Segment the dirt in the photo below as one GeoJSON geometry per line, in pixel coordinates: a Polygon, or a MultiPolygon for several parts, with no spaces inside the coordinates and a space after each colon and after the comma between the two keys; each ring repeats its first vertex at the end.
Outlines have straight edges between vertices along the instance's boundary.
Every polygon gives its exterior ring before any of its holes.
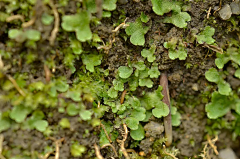
{"type": "MultiPolygon", "coordinates": [[[[191,15],[191,19],[186,29],[180,29],[171,24],[164,24],[160,22],[162,17],[155,14],[152,10],[152,5],[150,0],[141,2],[129,1],[125,4],[121,4],[117,3],[117,9],[113,13],[111,18],[103,18],[100,25],[96,26],[91,26],[91,30],[99,35],[104,42],[108,42],[112,37],[113,24],[119,22],[119,15],[124,11],[128,22],[132,22],[143,12],[150,17],[150,21],[145,25],[152,26],[145,36],[147,47],[150,48],[150,41],[153,40],[156,47],[156,62],[160,64],[158,69],[162,72],[166,71],[168,74],[170,96],[175,102],[176,106],[181,114],[182,118],[180,126],[173,129],[173,146],[180,150],[178,157],[181,159],[190,157],[198,159],[206,141],[207,127],[211,127],[211,123],[209,123],[205,112],[205,105],[206,103],[201,95],[206,89],[207,81],[205,78],[205,72],[210,68],[215,66],[215,53],[211,54],[208,49],[194,42],[190,43],[186,43],[188,56],[186,60],[182,61],[178,60],[171,60],[168,55],[168,51],[163,47],[163,43],[170,40],[173,37],[182,38],[191,38],[190,32],[194,29],[199,30],[203,29],[206,25],[214,26],[216,31],[214,37],[222,48],[226,48],[229,38],[238,38],[234,33],[226,34],[229,32],[223,29],[232,25],[231,22],[222,20],[216,15],[216,23],[212,24],[210,19],[208,22],[206,12],[210,7],[215,8],[219,6],[219,0],[210,0],[203,2],[196,2],[192,1],[188,3],[190,7],[187,11],[191,15]],[[186,63],[192,64],[190,68],[186,68],[186,63]]],[[[49,110],[53,111],[53,116],[47,119],[50,125],[53,126],[54,137],[55,141],[64,137],[64,141],[60,145],[60,155],[59,159],[73,158],[70,153],[70,149],[71,141],[77,141],[86,147],[87,151],[83,156],[78,158],[86,159],[95,157],[94,144],[99,144],[99,139],[100,127],[93,128],[89,122],[79,122],[78,117],[70,117],[65,113],[58,113],[57,108],[52,108],[45,111],[46,115],[49,110]],[[67,117],[71,125],[71,129],[59,129],[57,126],[62,117],[67,117]]],[[[54,141],[48,138],[43,134],[35,130],[21,130],[14,127],[4,132],[3,131],[4,139],[3,146],[4,150],[11,150],[11,156],[17,155],[26,153],[36,159],[35,152],[44,152],[46,146],[55,147],[54,141]]],[[[133,61],[143,59],[140,54],[143,47],[132,45],[128,37],[127,41],[120,35],[125,33],[124,29],[121,29],[116,37],[114,44],[106,55],[105,53],[101,67],[110,71],[110,75],[105,79],[111,83],[115,77],[118,67],[127,65],[127,59],[129,58],[133,61]]],[[[23,62],[20,68],[17,63],[6,73],[14,75],[17,72],[28,72],[30,79],[26,82],[31,83],[35,81],[45,81],[44,77],[43,64],[40,62],[30,66],[23,62]]],[[[147,129],[146,138],[140,142],[140,146],[134,147],[130,145],[134,143],[129,136],[125,143],[126,150],[131,148],[138,152],[144,151],[146,158],[150,156],[155,139],[163,136],[163,134],[158,134],[153,130],[149,130],[145,124],[145,129],[147,129]]],[[[239,137],[233,142],[230,130],[224,129],[219,132],[219,138],[216,145],[219,149],[230,147],[240,156],[238,152],[240,150],[238,141],[239,137]]],[[[55,76],[65,76],[70,84],[74,77],[66,70],[61,62],[62,52],[60,52],[59,57],[55,57],[58,68],[56,69],[55,76]]],[[[232,89],[237,90],[240,85],[240,80],[234,77],[235,68],[228,64],[224,70],[228,70],[229,74],[225,80],[231,85],[232,89]]],[[[39,44],[37,52],[39,61],[53,57],[49,55],[51,48],[46,41],[39,44]]],[[[42,26],[38,22],[39,18],[32,27],[39,30],[44,34],[43,39],[47,39],[53,26],[42,26]]],[[[75,14],[77,9],[75,1],[70,1],[68,5],[61,9],[64,14],[75,14]]],[[[8,26],[4,23],[0,30],[1,43],[0,48],[5,48],[4,39],[7,36],[4,31],[8,26]]],[[[115,155],[111,148],[106,148],[101,150],[102,157],[109,158],[115,155]]],[[[55,47],[56,51],[65,46],[65,42],[68,37],[64,39],[60,39],[55,47]]],[[[115,117],[111,111],[105,114],[104,119],[113,122],[115,117]]],[[[10,103],[0,104],[1,112],[10,107],[10,103]]],[[[153,118],[151,122],[158,122],[158,129],[162,128],[162,120],[153,118]]],[[[143,89],[150,92],[157,87],[159,83],[159,79],[155,79],[153,89],[143,89]]],[[[15,52],[19,52],[25,48],[20,45],[10,51],[15,52]]],[[[40,15],[44,8],[40,4],[36,10],[40,15]]],[[[87,43],[82,46],[87,50],[92,50],[87,43]]],[[[120,150],[118,142],[114,141],[113,146],[120,150]]],[[[230,0],[222,0],[223,4],[230,3],[230,0]]],[[[21,59],[20,55],[14,55],[14,59],[21,59]]],[[[123,129],[122,126],[120,129],[116,129],[120,134],[123,129]]],[[[76,62],[75,65],[81,65],[81,62],[76,62]]],[[[49,158],[54,158],[54,152],[49,158]]],[[[225,117],[231,118],[231,114],[225,117]]],[[[213,16],[213,9],[210,16],[213,16]]],[[[9,60],[5,65],[10,64],[9,60]]],[[[211,134],[212,139],[215,134],[211,134]]],[[[143,91],[142,89],[137,91],[143,91]]]]}

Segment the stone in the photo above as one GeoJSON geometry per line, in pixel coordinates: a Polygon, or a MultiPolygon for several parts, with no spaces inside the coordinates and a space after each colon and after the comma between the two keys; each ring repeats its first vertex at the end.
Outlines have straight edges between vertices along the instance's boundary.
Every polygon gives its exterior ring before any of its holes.
{"type": "Polygon", "coordinates": [[[231,17],[232,13],[231,8],[229,4],[227,4],[223,6],[219,12],[219,15],[222,20],[227,20],[231,17]]]}
{"type": "Polygon", "coordinates": [[[222,149],[219,153],[219,159],[237,159],[237,158],[234,152],[231,148],[225,148],[227,149],[222,149]]]}
{"type": "Polygon", "coordinates": [[[231,10],[233,15],[234,14],[239,15],[240,13],[240,4],[239,0],[236,0],[230,4],[231,10]]]}

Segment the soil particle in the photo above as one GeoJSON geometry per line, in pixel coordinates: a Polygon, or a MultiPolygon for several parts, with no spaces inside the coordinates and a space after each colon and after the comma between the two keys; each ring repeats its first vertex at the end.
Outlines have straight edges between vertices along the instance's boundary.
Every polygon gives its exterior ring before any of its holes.
{"type": "Polygon", "coordinates": [[[239,15],[240,13],[240,4],[239,0],[236,0],[230,4],[231,10],[232,10],[232,14],[234,14],[239,15]]]}
{"type": "Polygon", "coordinates": [[[153,121],[150,121],[149,123],[144,126],[144,130],[146,131],[146,137],[151,137],[149,136],[155,137],[159,136],[164,131],[164,127],[163,125],[153,121]]]}
{"type": "Polygon", "coordinates": [[[232,13],[231,8],[229,4],[225,4],[221,9],[219,12],[219,15],[222,20],[227,20],[231,17],[232,13]]]}
{"type": "Polygon", "coordinates": [[[150,137],[151,138],[147,138],[141,141],[140,145],[140,149],[142,150],[147,154],[152,152],[152,148],[151,147],[154,142],[154,138],[150,137]]]}
{"type": "Polygon", "coordinates": [[[219,158],[222,159],[237,159],[237,158],[234,152],[231,148],[227,148],[222,150],[219,152],[219,158]]]}

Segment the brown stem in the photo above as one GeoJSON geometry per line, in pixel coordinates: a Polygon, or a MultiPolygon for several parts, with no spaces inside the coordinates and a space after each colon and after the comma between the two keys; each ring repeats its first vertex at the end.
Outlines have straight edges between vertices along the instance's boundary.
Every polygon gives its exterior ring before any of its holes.
{"type": "Polygon", "coordinates": [[[165,117],[164,118],[165,135],[165,136],[167,139],[166,144],[165,142],[166,146],[170,146],[172,142],[172,127],[171,116],[171,112],[170,99],[168,85],[167,73],[165,72],[161,74],[160,79],[160,84],[163,88],[162,93],[164,95],[163,100],[164,103],[168,105],[169,109],[169,114],[165,117]]]}

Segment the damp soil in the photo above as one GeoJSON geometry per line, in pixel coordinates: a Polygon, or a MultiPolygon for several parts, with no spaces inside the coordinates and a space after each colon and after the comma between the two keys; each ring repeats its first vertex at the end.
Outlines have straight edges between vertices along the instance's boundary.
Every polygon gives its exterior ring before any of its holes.
{"type": "MultiPolygon", "coordinates": [[[[232,27],[232,23],[228,21],[224,21],[219,18],[217,14],[213,15],[214,10],[211,11],[210,17],[215,15],[215,23],[207,19],[207,12],[210,8],[215,8],[219,6],[219,0],[210,0],[202,2],[188,2],[186,11],[190,14],[191,20],[188,24],[186,29],[180,29],[171,24],[165,24],[161,23],[161,16],[157,16],[152,10],[151,0],[137,2],[133,1],[129,1],[125,4],[117,3],[117,8],[114,12],[111,18],[103,18],[100,25],[96,26],[91,26],[91,30],[99,35],[103,41],[107,42],[112,35],[113,25],[119,21],[119,15],[124,11],[127,18],[127,22],[133,22],[143,12],[150,17],[149,22],[145,25],[152,26],[145,37],[147,46],[149,49],[151,40],[156,46],[156,50],[155,54],[157,58],[156,62],[159,64],[159,70],[162,72],[166,71],[168,74],[170,96],[175,101],[179,101],[177,107],[182,116],[181,125],[173,128],[173,142],[172,146],[179,150],[178,158],[201,158],[199,155],[203,149],[204,143],[207,141],[206,136],[207,128],[209,124],[205,111],[205,103],[201,94],[205,91],[208,83],[204,75],[208,69],[215,66],[214,61],[216,57],[214,52],[209,52],[209,49],[197,44],[195,41],[186,43],[188,55],[186,60],[182,61],[178,60],[171,60],[168,55],[168,51],[163,47],[163,43],[170,40],[173,37],[186,39],[191,38],[190,34],[193,29],[200,30],[208,24],[216,29],[214,37],[213,37],[222,48],[227,48],[227,41],[231,38],[239,38],[234,36],[234,31],[230,33],[222,28],[232,27]],[[190,68],[186,68],[186,63],[192,64],[190,68]]],[[[100,127],[93,128],[89,122],[79,122],[78,117],[70,117],[64,113],[59,113],[56,108],[52,108],[44,110],[47,115],[47,111],[53,111],[53,116],[47,118],[49,123],[54,129],[53,139],[57,140],[63,138],[65,139],[59,144],[60,148],[60,155],[59,159],[74,159],[70,153],[70,149],[71,141],[77,141],[87,148],[87,152],[83,156],[78,158],[86,159],[95,157],[94,144],[99,144],[99,139],[100,127]],[[71,125],[71,129],[59,129],[58,123],[63,117],[68,118],[71,125]]],[[[25,153],[33,156],[37,152],[43,152],[46,146],[55,147],[55,141],[46,137],[45,135],[35,130],[17,130],[13,128],[3,132],[4,138],[3,146],[4,150],[11,150],[12,156],[25,153]]],[[[121,29],[115,38],[115,43],[104,56],[101,67],[110,71],[109,76],[105,79],[111,82],[115,77],[115,73],[118,67],[126,65],[129,57],[133,62],[142,59],[140,53],[143,47],[132,45],[129,40],[125,40],[123,36],[125,30],[121,29]]],[[[148,158],[152,152],[153,141],[164,134],[154,134],[154,131],[149,131],[148,136],[134,148],[129,147],[133,141],[129,136],[125,143],[125,148],[132,149],[137,153],[144,152],[146,156],[142,158],[148,158]]],[[[44,81],[44,71],[35,71],[42,70],[43,64],[38,63],[30,66],[23,63],[21,68],[13,67],[9,70],[8,74],[13,74],[16,72],[29,72],[29,83],[36,81],[44,81]]],[[[220,149],[231,147],[237,154],[240,149],[238,140],[233,141],[230,130],[221,130],[216,146],[220,149]]],[[[239,88],[240,84],[240,80],[235,78],[231,72],[235,72],[234,67],[228,65],[224,69],[230,72],[226,79],[233,89],[239,88]]],[[[45,42],[39,44],[37,52],[39,55],[39,62],[43,59],[52,58],[48,54],[51,47],[45,42]]],[[[63,67],[61,61],[56,56],[56,62],[60,65],[54,76],[66,76],[70,84],[73,79],[70,73],[63,67]]],[[[77,9],[73,0],[69,5],[60,10],[66,14],[75,14],[77,9]]],[[[52,26],[44,27],[37,23],[32,28],[40,29],[46,40],[50,32],[52,26]]],[[[104,158],[125,158],[123,157],[115,157],[111,148],[108,147],[100,150],[104,158]]],[[[8,36],[3,31],[8,27],[6,23],[0,29],[1,42],[0,47],[4,49],[4,36],[8,36]]],[[[54,49],[65,47],[67,38],[58,41],[54,49]]],[[[142,91],[151,91],[157,88],[159,81],[157,78],[152,89],[138,89],[136,94],[142,91]]],[[[104,115],[104,120],[113,121],[115,117],[110,111],[104,115]]],[[[161,130],[162,125],[162,121],[153,117],[152,122],[160,123],[160,125],[154,125],[161,130]]],[[[0,104],[1,111],[10,107],[10,103],[0,104]]],[[[40,5],[36,10],[40,15],[44,8],[40,5]]],[[[117,150],[120,150],[119,144],[115,140],[113,143],[117,150]]],[[[11,52],[18,52],[24,48],[19,46],[11,52]]],[[[84,48],[89,50],[94,49],[83,43],[84,48]]],[[[56,154],[52,153],[47,159],[54,158],[56,154]]],[[[230,3],[230,0],[222,0],[223,4],[230,3]]],[[[124,129],[121,127],[116,130],[120,133],[124,129]]],[[[230,118],[231,112],[224,118],[230,118]]],[[[75,64],[77,68],[81,62],[75,64]]],[[[213,158],[216,158],[213,153],[213,158]]]]}

